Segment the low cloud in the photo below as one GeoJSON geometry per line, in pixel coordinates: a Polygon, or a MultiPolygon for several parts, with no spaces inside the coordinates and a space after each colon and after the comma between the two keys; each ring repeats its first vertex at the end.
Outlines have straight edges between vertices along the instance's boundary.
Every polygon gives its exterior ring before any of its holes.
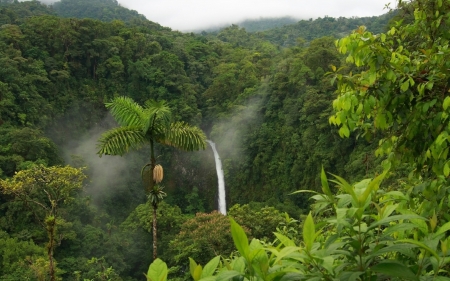
{"type": "Polygon", "coordinates": [[[189,31],[209,28],[215,26],[222,26],[227,24],[236,23],[246,19],[257,19],[261,17],[276,17],[291,16],[298,19],[307,19],[327,16],[338,17],[349,17],[356,16],[361,17],[379,15],[388,12],[383,9],[388,0],[318,0],[314,1],[306,0],[230,0],[226,1],[222,0],[211,1],[197,0],[184,1],[174,0],[153,0],[144,2],[139,0],[118,0],[125,7],[136,10],[140,13],[144,15],[150,20],[173,29],[183,31],[189,31]]]}

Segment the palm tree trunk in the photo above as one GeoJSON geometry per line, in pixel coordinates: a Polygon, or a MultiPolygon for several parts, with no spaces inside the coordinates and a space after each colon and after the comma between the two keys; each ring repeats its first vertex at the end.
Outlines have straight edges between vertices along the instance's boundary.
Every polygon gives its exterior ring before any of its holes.
{"type": "Polygon", "coordinates": [[[153,206],[153,260],[156,260],[157,256],[157,215],[157,206],[155,203],[153,206]]]}
{"type": "Polygon", "coordinates": [[[155,184],[153,177],[153,171],[156,165],[156,160],[154,154],[154,144],[153,140],[150,140],[150,153],[151,151],[150,159],[150,165],[151,163],[150,169],[151,167],[150,174],[151,179],[150,182],[149,186],[149,190],[150,192],[153,188],[155,184]]]}

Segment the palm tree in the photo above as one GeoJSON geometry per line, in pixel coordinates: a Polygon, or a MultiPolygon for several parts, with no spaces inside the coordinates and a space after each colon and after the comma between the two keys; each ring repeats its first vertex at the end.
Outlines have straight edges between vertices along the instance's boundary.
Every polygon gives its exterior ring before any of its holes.
{"type": "Polygon", "coordinates": [[[165,101],[158,102],[153,100],[147,101],[143,107],[138,104],[128,97],[117,97],[111,102],[105,104],[114,118],[120,126],[103,133],[98,142],[99,151],[97,152],[100,156],[105,155],[122,155],[131,150],[138,149],[149,143],[150,147],[150,163],[144,166],[143,173],[146,167],[151,167],[147,174],[148,178],[145,183],[147,187],[148,198],[153,207],[153,258],[156,259],[157,255],[156,216],[156,210],[166,193],[162,192],[163,187],[155,182],[153,174],[156,164],[156,160],[154,150],[154,145],[158,143],[175,147],[183,150],[190,151],[205,149],[206,145],[206,135],[197,127],[191,126],[183,122],[171,122],[171,113],[170,109],[165,101]]]}

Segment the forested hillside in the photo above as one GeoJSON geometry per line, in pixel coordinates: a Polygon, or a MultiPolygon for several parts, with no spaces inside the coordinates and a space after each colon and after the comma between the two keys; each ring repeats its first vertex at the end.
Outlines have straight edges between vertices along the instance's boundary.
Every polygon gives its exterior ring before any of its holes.
{"type": "Polygon", "coordinates": [[[299,37],[309,41],[325,36],[331,36],[335,38],[340,38],[346,35],[358,27],[363,25],[367,27],[367,29],[376,34],[386,31],[387,26],[390,20],[394,17],[396,13],[394,10],[381,16],[375,17],[355,17],[351,18],[339,17],[340,18],[327,17],[315,19],[301,20],[294,24],[286,25],[261,32],[260,36],[265,39],[275,44],[287,47],[291,47],[297,45],[296,41],[299,37]]]}
{"type": "Polygon", "coordinates": [[[145,17],[137,12],[123,7],[115,0],[97,0],[93,1],[79,0],[62,0],[52,4],[51,7],[60,17],[75,18],[89,18],[104,21],[120,20],[125,22],[142,21],[146,21],[145,17]]]}
{"type": "Polygon", "coordinates": [[[239,25],[239,26],[244,28],[248,32],[252,32],[263,31],[273,29],[279,27],[281,27],[285,25],[293,24],[298,21],[297,20],[291,17],[282,17],[278,18],[264,18],[248,20],[245,20],[237,24],[239,25]]]}
{"type": "MultiPolygon", "coordinates": [[[[439,226],[440,235],[446,233],[448,165],[445,135],[433,142],[445,128],[446,112],[439,111],[439,120],[426,113],[448,108],[445,64],[434,51],[447,54],[444,36],[436,23],[432,34],[436,46],[421,46],[413,39],[424,35],[412,23],[428,29],[427,14],[440,15],[429,7],[415,24],[410,12],[420,0],[401,7],[398,17],[408,19],[387,26],[391,13],[379,18],[345,19],[324,18],[257,33],[232,25],[215,34],[186,34],[172,31],[120,6],[114,1],[63,1],[50,8],[37,2],[2,2],[0,8],[0,216],[0,280],[143,280],[153,257],[153,242],[157,241],[157,255],[170,266],[170,279],[189,280],[189,256],[203,265],[218,254],[226,258],[243,273],[260,271],[244,268],[249,265],[244,235],[264,242],[250,247],[276,246],[279,241],[290,247],[303,243],[310,252],[315,238],[331,243],[341,237],[315,236],[314,228],[326,227],[338,235],[343,228],[349,233],[358,229],[347,216],[358,218],[359,231],[375,238],[389,222],[394,226],[402,218],[420,242],[426,237],[434,242],[398,246],[407,267],[419,274],[435,265],[447,252],[428,255],[429,250],[449,243],[444,236],[425,236],[429,218],[432,232],[439,226]],[[217,180],[213,155],[200,130],[217,146],[224,167],[228,213],[242,228],[233,223],[233,238],[229,218],[217,212],[217,180]],[[421,248],[430,265],[415,269],[413,258],[421,248]],[[386,176],[392,198],[381,198],[380,175],[386,176]],[[420,140],[426,146],[411,145],[425,127],[430,137],[420,140]],[[325,225],[337,205],[339,210],[337,225],[325,225]],[[340,176],[335,182],[338,188],[329,186],[324,171],[340,176]],[[374,50],[384,50],[387,43],[396,55],[369,53],[374,50]],[[373,43],[361,54],[356,51],[361,42],[373,43]],[[393,202],[401,197],[405,202],[387,206],[384,200],[393,202]],[[356,28],[355,34],[340,40],[336,49],[336,39],[347,35],[356,28]],[[435,127],[427,128],[424,120],[434,120],[435,127]],[[398,98],[380,94],[398,91],[398,98]],[[416,192],[428,197],[422,205],[416,192]],[[401,61],[394,65],[386,64],[395,58],[401,61]],[[433,82],[442,95],[434,94],[433,82]],[[422,213],[412,214],[419,204],[422,213]],[[407,62],[413,64],[407,69],[400,66],[407,62]],[[311,198],[310,192],[325,192],[311,198]],[[402,104],[420,109],[399,108],[402,104]],[[358,183],[350,186],[343,178],[358,183]],[[422,60],[407,59],[413,54],[422,60]],[[377,179],[365,189],[373,176],[377,179]],[[420,229],[410,225],[419,221],[420,229]],[[433,213],[433,204],[441,206],[433,213]],[[410,121],[413,127],[403,127],[410,121]],[[314,216],[308,215],[312,207],[314,216]]],[[[323,252],[323,267],[329,270],[334,262],[343,258],[323,252]]],[[[360,263],[359,275],[343,275],[342,280],[364,280],[360,263]]],[[[316,253],[307,256],[294,256],[293,260],[307,263],[316,253]]],[[[386,236],[381,245],[390,245],[393,236],[386,236]]],[[[363,249],[378,249],[377,241],[363,249]]],[[[443,13],[442,26],[448,24],[447,14],[443,13]]],[[[448,2],[440,10],[448,13],[448,2]]],[[[447,270],[444,260],[438,269],[447,270]]],[[[444,275],[434,268],[435,276],[444,275]]],[[[293,253],[288,247],[285,257],[293,253]]]]}

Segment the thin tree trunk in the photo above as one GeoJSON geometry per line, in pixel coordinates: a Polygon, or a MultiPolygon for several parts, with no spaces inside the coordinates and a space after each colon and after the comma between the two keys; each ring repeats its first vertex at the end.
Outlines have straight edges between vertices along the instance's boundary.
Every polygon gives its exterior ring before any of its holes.
{"type": "MultiPolygon", "coordinates": [[[[157,256],[157,204],[153,204],[153,260],[156,260],[157,256]]],[[[154,153],[154,144],[153,140],[150,141],[151,157],[151,169],[150,173],[151,177],[150,186],[150,191],[152,191],[155,185],[155,183],[153,177],[153,173],[156,163],[156,161],[154,153]]]]}
{"type": "Polygon", "coordinates": [[[155,205],[153,205],[153,260],[156,260],[157,256],[157,211],[157,206],[155,205]]]}
{"type": "Polygon", "coordinates": [[[56,220],[54,217],[49,221],[47,223],[47,230],[49,238],[48,248],[49,266],[50,281],[56,281],[53,256],[54,243],[54,239],[55,229],[56,220]]]}

